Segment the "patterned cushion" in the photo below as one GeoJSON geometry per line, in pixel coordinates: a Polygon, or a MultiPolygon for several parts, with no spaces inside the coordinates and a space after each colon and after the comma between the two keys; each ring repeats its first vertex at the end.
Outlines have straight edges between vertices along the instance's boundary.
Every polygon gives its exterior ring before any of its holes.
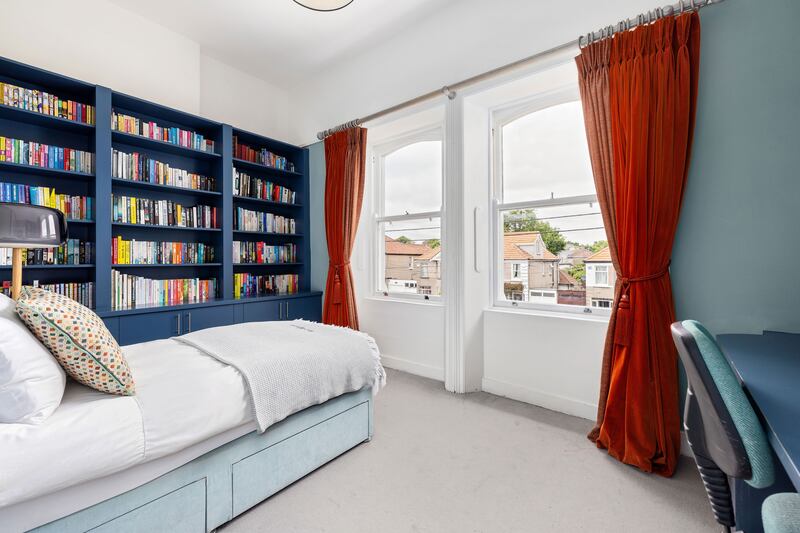
{"type": "Polygon", "coordinates": [[[49,350],[70,376],[79,382],[99,391],[120,395],[133,395],[135,391],[134,381],[119,345],[96,314],[86,307],[67,297],[38,288],[24,287],[16,305],[16,311],[26,325],[49,350]]]}

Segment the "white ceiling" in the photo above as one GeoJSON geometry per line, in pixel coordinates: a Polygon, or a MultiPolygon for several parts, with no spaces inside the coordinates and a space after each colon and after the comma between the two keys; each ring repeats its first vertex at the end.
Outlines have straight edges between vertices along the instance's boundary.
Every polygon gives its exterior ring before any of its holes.
{"type": "Polygon", "coordinates": [[[378,43],[457,0],[355,0],[346,8],[333,12],[315,12],[302,7],[290,0],[109,0],[114,4],[149,19],[183,35],[200,44],[202,53],[282,87],[289,88],[311,75],[324,65],[328,66],[357,52],[378,43]]]}

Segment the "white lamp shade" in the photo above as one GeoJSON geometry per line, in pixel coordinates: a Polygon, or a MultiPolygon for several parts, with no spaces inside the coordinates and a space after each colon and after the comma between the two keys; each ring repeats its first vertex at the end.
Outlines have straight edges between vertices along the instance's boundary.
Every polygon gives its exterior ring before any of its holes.
{"type": "Polygon", "coordinates": [[[317,11],[334,11],[345,7],[350,4],[354,0],[293,0],[298,4],[309,9],[317,11]]]}

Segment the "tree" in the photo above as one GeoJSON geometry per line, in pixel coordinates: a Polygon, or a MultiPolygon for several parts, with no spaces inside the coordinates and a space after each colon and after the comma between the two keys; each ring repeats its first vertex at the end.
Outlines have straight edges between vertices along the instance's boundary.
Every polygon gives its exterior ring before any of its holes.
{"type": "Polygon", "coordinates": [[[523,232],[534,231],[540,233],[547,249],[554,254],[556,254],[565,249],[567,242],[562,234],[548,222],[537,220],[534,209],[523,209],[519,210],[511,210],[504,218],[504,232],[523,232]]]}
{"type": "Polygon", "coordinates": [[[436,238],[432,238],[425,241],[425,245],[432,249],[440,248],[441,244],[441,243],[440,239],[436,238]]]}
{"type": "Polygon", "coordinates": [[[586,276],[585,267],[585,263],[580,263],[581,264],[571,266],[567,269],[567,273],[572,277],[577,280],[583,285],[585,282],[585,274],[586,276]]]}
{"type": "Polygon", "coordinates": [[[412,242],[410,241],[412,240],[407,237],[401,235],[395,239],[398,242],[404,243],[406,244],[412,242]]]}
{"type": "Polygon", "coordinates": [[[598,240],[600,241],[596,241],[587,247],[591,250],[591,251],[595,253],[609,246],[607,240],[598,240]]]}

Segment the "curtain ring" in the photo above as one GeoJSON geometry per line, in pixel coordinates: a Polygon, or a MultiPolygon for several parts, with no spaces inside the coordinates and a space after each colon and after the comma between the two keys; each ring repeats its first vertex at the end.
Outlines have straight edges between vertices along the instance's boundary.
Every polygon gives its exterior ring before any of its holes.
{"type": "Polygon", "coordinates": [[[694,11],[698,9],[697,8],[695,4],[695,0],[690,0],[692,10],[694,11]]]}
{"type": "Polygon", "coordinates": [[[683,14],[684,10],[684,0],[679,0],[680,10],[679,9],[679,14],[683,14]]]}

